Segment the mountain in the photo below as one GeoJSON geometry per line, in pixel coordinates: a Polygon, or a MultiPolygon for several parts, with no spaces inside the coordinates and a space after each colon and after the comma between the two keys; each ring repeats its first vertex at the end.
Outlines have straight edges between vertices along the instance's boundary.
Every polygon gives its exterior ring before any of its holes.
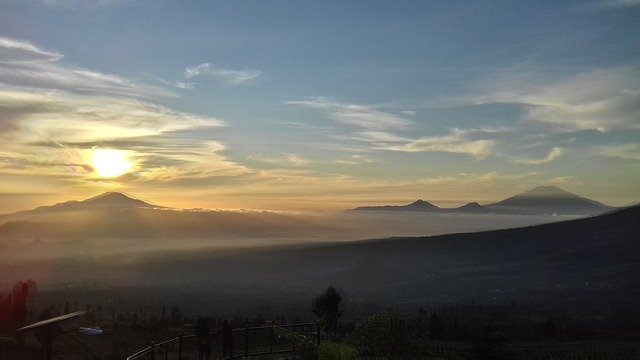
{"type": "Polygon", "coordinates": [[[492,211],[476,202],[471,202],[463,206],[457,208],[449,209],[448,210],[455,213],[479,214],[484,214],[491,213],[492,211]]]}
{"type": "Polygon", "coordinates": [[[487,208],[495,212],[521,214],[532,214],[551,213],[577,215],[592,215],[606,212],[615,209],[598,202],[582,197],[553,186],[540,186],[495,203],[486,205],[487,208]]]}
{"type": "Polygon", "coordinates": [[[106,192],[102,194],[85,200],[78,203],[81,207],[96,208],[117,208],[121,209],[130,208],[136,208],[141,207],[148,208],[159,207],[137,199],[135,199],[118,192],[106,192]]]}
{"type": "MultiPolygon", "coordinates": [[[[369,291],[379,294],[394,294],[403,299],[409,298],[417,301],[441,297],[462,299],[503,297],[513,299],[535,292],[571,293],[590,298],[600,296],[608,300],[613,293],[630,295],[635,299],[639,298],[640,271],[637,248],[640,237],[640,206],[593,217],[554,223],[503,230],[422,237],[399,237],[338,244],[313,245],[302,249],[278,249],[259,253],[260,259],[273,266],[257,268],[253,274],[246,274],[249,279],[259,276],[267,283],[281,281],[295,288],[313,287],[317,283],[330,283],[354,292],[369,291]],[[305,268],[305,277],[291,271],[305,268]],[[287,264],[277,264],[287,258],[287,264]]],[[[247,259],[238,256],[233,259],[226,257],[225,267],[242,269],[247,259]]]]}
{"type": "MultiPolygon", "coordinates": [[[[308,251],[314,254],[314,261],[305,263],[306,268],[321,267],[318,263],[332,264],[333,268],[340,269],[342,265],[356,264],[326,281],[348,288],[368,285],[377,286],[389,293],[398,293],[414,299],[435,297],[439,293],[443,296],[459,296],[464,299],[469,294],[485,294],[489,297],[500,296],[514,296],[527,289],[541,291],[574,292],[599,290],[608,297],[607,291],[628,291],[637,298],[640,271],[637,248],[640,237],[640,205],[593,217],[541,225],[502,230],[423,237],[385,239],[336,245],[321,251],[308,251]]],[[[296,267],[296,261],[288,254],[282,254],[296,267]]]]}
{"type": "Polygon", "coordinates": [[[406,205],[396,206],[392,205],[378,206],[368,206],[358,207],[352,210],[359,211],[402,211],[425,212],[436,212],[441,210],[440,208],[426,201],[419,199],[412,203],[406,205]]]}
{"type": "Polygon", "coordinates": [[[354,238],[353,232],[360,229],[351,230],[346,224],[318,217],[263,211],[235,211],[192,209],[188,210],[168,208],[151,204],[117,192],[109,192],[81,201],[68,201],[49,206],[41,206],[33,209],[0,216],[0,245],[38,245],[32,241],[37,239],[46,244],[76,243],[83,242],[85,247],[99,242],[101,246],[111,246],[108,240],[118,241],[125,240],[125,245],[117,245],[143,247],[151,244],[184,243],[196,244],[200,241],[215,245],[225,241],[230,245],[235,240],[259,239],[263,241],[293,241],[288,239],[304,240],[330,237],[340,239],[345,237],[354,238]]]}
{"type": "Polygon", "coordinates": [[[0,215],[0,222],[20,220],[36,216],[40,216],[65,212],[82,211],[111,210],[120,210],[136,208],[161,208],[145,202],[141,200],[135,199],[118,192],[106,192],[100,195],[81,201],[72,200],[47,206],[41,206],[31,210],[25,210],[10,214],[0,215]]]}
{"type": "Polygon", "coordinates": [[[440,208],[422,200],[406,205],[398,206],[391,205],[358,207],[352,210],[359,211],[404,211],[427,212],[444,212],[474,214],[486,214],[490,213],[501,214],[528,215],[556,214],[561,215],[573,215],[577,216],[601,214],[616,208],[582,197],[553,186],[540,186],[498,202],[486,205],[481,205],[476,202],[472,202],[457,208],[440,208]]]}

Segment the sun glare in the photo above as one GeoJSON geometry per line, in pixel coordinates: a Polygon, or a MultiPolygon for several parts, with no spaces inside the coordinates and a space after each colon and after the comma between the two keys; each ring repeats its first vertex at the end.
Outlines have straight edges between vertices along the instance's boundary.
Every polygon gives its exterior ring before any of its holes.
{"type": "Polygon", "coordinates": [[[92,163],[96,173],[101,177],[110,178],[117,177],[127,173],[132,169],[133,165],[127,158],[127,154],[125,151],[108,149],[99,149],[94,151],[92,158],[92,163]]]}

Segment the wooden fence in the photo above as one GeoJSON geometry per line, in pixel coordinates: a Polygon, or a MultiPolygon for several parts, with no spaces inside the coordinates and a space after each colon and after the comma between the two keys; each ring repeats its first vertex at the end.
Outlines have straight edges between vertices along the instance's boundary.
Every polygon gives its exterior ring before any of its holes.
{"type": "MultiPolygon", "coordinates": [[[[315,344],[320,343],[320,325],[316,323],[297,323],[299,324],[271,325],[233,329],[234,335],[234,359],[272,355],[315,351],[315,344]],[[243,339],[237,342],[235,339],[243,339]]],[[[152,343],[147,347],[127,357],[126,360],[147,359],[153,360],[160,359],[175,359],[182,360],[186,354],[192,354],[196,349],[195,334],[183,335],[157,343],[152,343]]],[[[219,331],[212,331],[209,335],[215,338],[221,335],[219,331]]]]}

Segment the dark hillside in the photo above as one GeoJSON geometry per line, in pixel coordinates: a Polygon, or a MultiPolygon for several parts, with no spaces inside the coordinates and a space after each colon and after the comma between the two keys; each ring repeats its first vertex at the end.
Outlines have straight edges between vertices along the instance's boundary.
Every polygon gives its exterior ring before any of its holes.
{"type": "MultiPolygon", "coordinates": [[[[282,246],[227,250],[214,249],[145,251],[99,258],[73,257],[56,263],[56,276],[70,284],[92,283],[99,279],[102,286],[121,286],[135,279],[139,290],[146,288],[180,289],[180,294],[214,294],[217,298],[251,294],[258,296],[298,297],[312,295],[328,283],[346,290],[355,301],[393,301],[417,303],[424,301],[454,299],[475,299],[489,301],[500,299],[534,299],[537,293],[547,302],[555,298],[589,300],[622,298],[626,301],[637,301],[640,281],[640,257],[637,250],[640,239],[640,206],[609,214],[578,220],[506,230],[427,237],[382,239],[357,242],[316,245],[282,246]]],[[[47,269],[46,264],[34,265],[32,269],[47,269]]]]}

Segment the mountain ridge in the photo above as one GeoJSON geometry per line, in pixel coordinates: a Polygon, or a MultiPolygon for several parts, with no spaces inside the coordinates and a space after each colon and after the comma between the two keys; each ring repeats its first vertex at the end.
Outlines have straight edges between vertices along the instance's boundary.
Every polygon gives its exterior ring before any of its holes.
{"type": "Polygon", "coordinates": [[[537,213],[541,211],[557,213],[576,213],[582,215],[588,215],[607,212],[614,208],[601,203],[569,192],[554,186],[540,186],[508,198],[498,202],[486,205],[487,208],[500,211],[507,212],[519,211],[525,213],[537,213]]]}
{"type": "Polygon", "coordinates": [[[23,210],[17,212],[5,214],[0,214],[0,220],[14,217],[71,211],[94,210],[100,209],[103,210],[109,209],[116,210],[135,208],[166,208],[164,207],[151,204],[138,199],[133,198],[122,193],[113,191],[109,191],[84,200],[70,200],[49,205],[39,206],[33,209],[23,210]]]}
{"type": "Polygon", "coordinates": [[[412,203],[404,205],[361,206],[351,210],[356,211],[406,211],[467,213],[524,214],[552,214],[575,215],[591,215],[600,214],[617,208],[608,206],[596,201],[575,194],[554,186],[538,186],[531,189],[497,202],[484,205],[474,202],[455,208],[441,208],[420,199],[412,203]],[[415,205],[424,203],[431,205],[431,207],[424,207],[415,205]]]}
{"type": "Polygon", "coordinates": [[[421,199],[419,199],[407,205],[396,205],[374,206],[365,206],[352,209],[358,211],[373,211],[377,210],[400,211],[415,211],[430,212],[439,211],[442,209],[435,205],[421,199]]]}
{"type": "Polygon", "coordinates": [[[148,203],[131,197],[119,192],[112,191],[110,192],[106,192],[91,198],[85,199],[79,203],[89,205],[108,206],[119,206],[152,207],[159,207],[148,203]]]}

